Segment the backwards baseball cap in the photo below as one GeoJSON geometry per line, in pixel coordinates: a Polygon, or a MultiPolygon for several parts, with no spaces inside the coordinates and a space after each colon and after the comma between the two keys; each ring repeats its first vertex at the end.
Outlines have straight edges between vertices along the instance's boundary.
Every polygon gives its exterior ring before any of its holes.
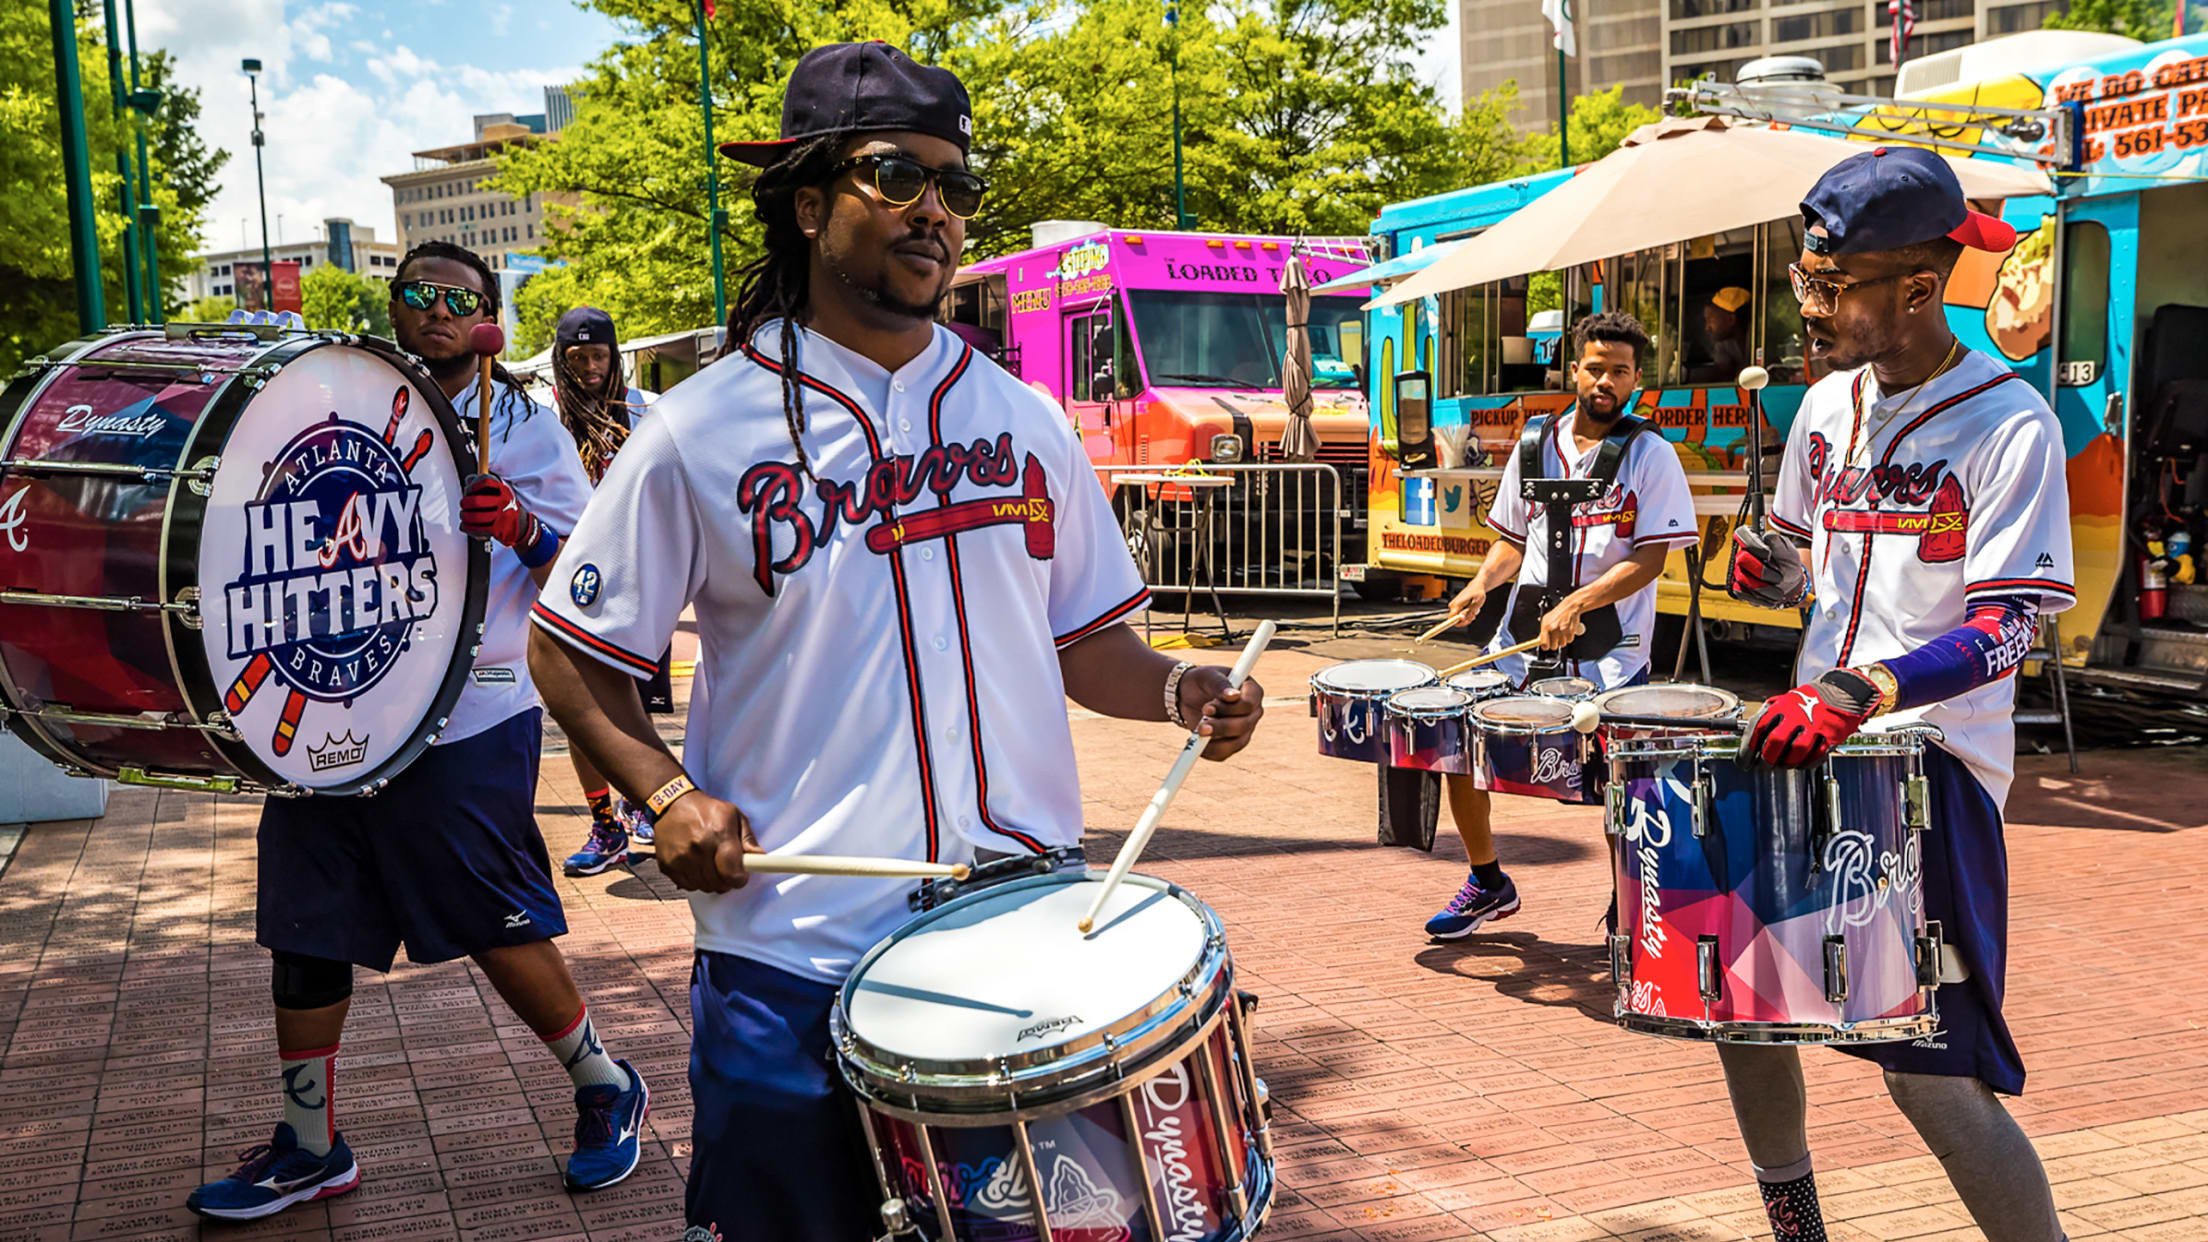
{"type": "Polygon", "coordinates": [[[1811,252],[1830,256],[1900,249],[1945,237],[1974,249],[2001,252],[2015,245],[2016,229],[1996,218],[1970,209],[1954,170],[1943,157],[1921,147],[1878,147],[1845,160],[1825,173],[1801,204],[1805,226],[1822,228],[1822,234],[1806,233],[1805,245],[1811,252]]]}
{"type": "Polygon", "coordinates": [[[606,312],[590,306],[577,306],[564,313],[556,325],[555,340],[556,346],[563,349],[572,345],[589,344],[617,344],[613,321],[606,312]]]}
{"type": "Polygon", "coordinates": [[[880,41],[823,45],[807,53],[794,68],[785,91],[779,140],[758,142],[731,142],[720,145],[720,153],[763,169],[800,142],[822,136],[881,131],[910,131],[938,137],[955,144],[963,155],[971,151],[971,106],[965,87],[951,71],[916,63],[900,49],[880,41]]]}

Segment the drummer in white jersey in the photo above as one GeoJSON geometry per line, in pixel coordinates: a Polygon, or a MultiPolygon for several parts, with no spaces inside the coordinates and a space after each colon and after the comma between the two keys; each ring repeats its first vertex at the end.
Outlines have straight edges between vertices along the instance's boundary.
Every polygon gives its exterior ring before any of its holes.
{"type": "Polygon", "coordinates": [[[932,321],[986,186],[966,170],[971,108],[956,77],[876,43],[819,47],[799,62],[786,91],[781,140],[723,148],[764,168],[752,192],[765,228],[764,256],[748,269],[730,331],[737,350],[662,398],[625,446],[563,554],[537,609],[531,660],[554,714],[616,784],[657,816],[660,868],[692,896],[698,952],[692,973],[694,1150],[685,1206],[693,1235],[747,1239],[861,1239],[878,1231],[879,1188],[829,1048],[828,1015],[839,979],[906,917],[907,882],[826,876],[745,881],[744,852],[891,856],[952,862],[1076,845],[1084,823],[1065,699],[1118,718],[1182,722],[1208,730],[1215,760],[1242,747],[1260,715],[1261,688],[1229,693],[1224,669],[1180,664],[1151,650],[1122,623],[1148,600],[1083,448],[1057,409],[932,321]],[[658,742],[629,679],[646,676],[685,606],[695,604],[702,670],[681,764],[658,742]]]}
{"type": "MultiPolygon", "coordinates": [[[[1661,434],[1648,427],[1633,436],[1616,468],[1615,482],[1598,501],[1574,508],[1568,582],[1562,600],[1543,614],[1536,606],[1550,573],[1547,507],[1522,498],[1520,447],[1512,445],[1488,522],[1501,536],[1472,580],[1451,602],[1451,611],[1470,626],[1502,583],[1511,583],[1491,651],[1540,635],[1546,652],[1564,652],[1591,613],[1614,609],[1618,644],[1585,660],[1565,658],[1560,675],[1579,676],[1606,690],[1646,681],[1655,612],[1655,584],[1670,551],[1695,543],[1697,528],[1688,480],[1675,452],[1661,434]]],[[[1637,319],[1613,310],[1585,317],[1573,328],[1573,375],[1578,401],[1543,428],[1539,452],[1544,478],[1588,478],[1610,436],[1639,424],[1625,422],[1651,342],[1637,319]]],[[[1428,936],[1454,940],[1517,912],[1521,902],[1514,882],[1502,871],[1492,836],[1490,795],[1466,775],[1445,777],[1446,795],[1472,869],[1460,891],[1425,925],[1428,936]]],[[[1510,656],[1494,666],[1516,684],[1528,680],[1525,657],[1510,656]]]]}
{"type": "MultiPolygon", "coordinates": [[[[1769,702],[1749,738],[1761,760],[1792,767],[1813,764],[1869,721],[1934,724],[1945,734],[1926,754],[1934,802],[1923,858],[1925,917],[1940,924],[1950,955],[1937,996],[1942,1029],[1922,1041],[1842,1047],[1881,1065],[1893,1100],[1923,1137],[1989,1242],[2054,1242],[2063,1235],[2039,1158],[1994,1093],[2020,1093],[2025,1070],[2002,1017],[2008,890],[2001,810],[2013,773],[2013,672],[2032,644],[2039,616],[2074,603],[2062,431],[2032,383],[1953,338],[1944,310],[1945,283],[1965,246],[1999,253],[2014,245],[2014,229],[1969,209],[1951,167],[1928,151],[1899,147],[1870,150],[1831,169],[1804,201],[1805,250],[1793,274],[1812,358],[1836,370],[1810,389],[1793,423],[1773,504],[1771,537],[1746,530],[1736,537],[1732,593],[1768,606],[1791,607],[1816,596],[1797,669],[1805,684],[1769,702]]],[[[1809,1242],[1825,1238],[1807,1149],[1804,1080],[1796,1050],[1719,1045],[1736,1113],[1778,1237],[1809,1242]]]]}

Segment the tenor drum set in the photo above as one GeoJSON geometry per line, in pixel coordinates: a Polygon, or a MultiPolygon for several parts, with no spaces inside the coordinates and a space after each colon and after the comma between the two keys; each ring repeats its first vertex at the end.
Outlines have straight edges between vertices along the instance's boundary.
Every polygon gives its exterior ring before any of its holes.
{"type": "Polygon", "coordinates": [[[386,341],[241,324],[95,333],[33,360],[0,394],[0,720],[34,749],[72,773],[147,785],[293,795],[373,793],[431,744],[468,677],[484,610],[487,552],[458,528],[459,498],[473,451],[447,399],[417,364],[386,341]]]}
{"type": "Polygon", "coordinates": [[[1937,1029],[1941,928],[1924,917],[1922,836],[1934,828],[1922,756],[1940,733],[1927,725],[1859,733],[1813,768],[1781,770],[1755,763],[1742,753],[1742,704],[1723,689],[1687,684],[1633,686],[1604,693],[1577,677],[1536,680],[1522,693],[1484,669],[1446,679],[1413,660],[1366,660],[1333,665],[1310,678],[1321,755],[1466,776],[1480,789],[1601,807],[1612,860],[1614,910],[1608,939],[1615,989],[1614,1018],[1623,1028],[1658,1036],[1732,1043],[1819,1044],[1921,1039],[1937,1029]]]}

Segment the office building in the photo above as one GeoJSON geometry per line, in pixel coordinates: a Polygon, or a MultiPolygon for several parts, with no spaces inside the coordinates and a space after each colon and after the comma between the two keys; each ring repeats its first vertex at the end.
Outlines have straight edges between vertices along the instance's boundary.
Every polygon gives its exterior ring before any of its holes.
{"type": "MultiPolygon", "coordinates": [[[[267,258],[277,262],[298,262],[302,277],[317,267],[331,264],[380,280],[389,281],[396,270],[401,252],[397,245],[376,240],[374,229],[343,217],[323,220],[314,239],[272,243],[267,258]]],[[[183,298],[188,301],[208,297],[237,297],[236,268],[261,262],[264,256],[258,244],[239,249],[195,255],[192,266],[180,279],[183,298]]]]}
{"type": "Polygon", "coordinates": [[[572,202],[573,195],[507,194],[488,185],[497,173],[497,155],[511,147],[555,140],[544,131],[546,117],[492,114],[475,118],[475,139],[463,144],[414,152],[414,169],[380,178],[392,188],[401,252],[432,238],[463,246],[482,255],[495,270],[508,266],[510,254],[535,251],[543,242],[547,201],[572,202]]]}

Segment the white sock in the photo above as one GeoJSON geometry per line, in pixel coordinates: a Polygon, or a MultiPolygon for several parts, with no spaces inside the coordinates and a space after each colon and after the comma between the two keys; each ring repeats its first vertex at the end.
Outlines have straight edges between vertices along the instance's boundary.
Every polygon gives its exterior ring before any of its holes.
{"type": "Polygon", "coordinates": [[[547,1047],[566,1069],[576,1087],[600,1084],[626,1089],[629,1084],[627,1076],[608,1054],[596,1035],[586,1005],[562,1033],[544,1041],[547,1047]]]}
{"type": "Polygon", "coordinates": [[[300,1052],[280,1051],[284,1121],[292,1127],[300,1148],[316,1155],[327,1155],[335,1138],[333,1099],[334,1064],[339,1045],[333,1044],[324,1048],[300,1052]]]}

